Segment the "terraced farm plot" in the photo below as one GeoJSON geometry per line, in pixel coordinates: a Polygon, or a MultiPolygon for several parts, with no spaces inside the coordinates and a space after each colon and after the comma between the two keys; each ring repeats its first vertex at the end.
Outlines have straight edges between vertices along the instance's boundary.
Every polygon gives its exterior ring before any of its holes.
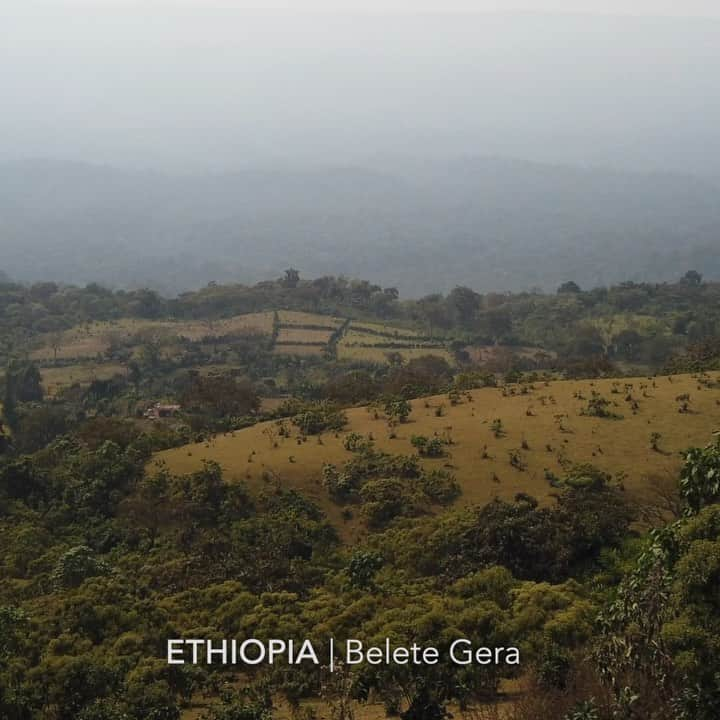
{"type": "Polygon", "coordinates": [[[35,350],[30,354],[33,360],[43,362],[57,360],[69,360],[93,358],[105,352],[109,345],[103,338],[97,335],[89,335],[85,337],[74,335],[65,335],[35,350]]]}
{"type": "Polygon", "coordinates": [[[650,381],[642,377],[631,380],[559,381],[538,384],[525,394],[504,395],[498,388],[476,390],[454,407],[444,395],[414,401],[409,423],[396,427],[397,438],[391,439],[385,418],[366,408],[349,409],[347,431],[324,435],[320,445],[315,437],[299,443],[296,437],[281,439],[276,449],[264,434],[265,423],[234,433],[216,437],[212,441],[169,450],[156,456],[178,474],[199,469],[205,459],[219,462],[229,478],[244,479],[255,491],[264,486],[263,474],[269,473],[287,486],[299,490],[318,502],[348,541],[363,531],[356,521],[343,521],[342,508],[330,501],[320,482],[323,463],[341,464],[352,456],[341,444],[346,432],[373,433],[378,448],[397,454],[416,454],[411,442],[412,435],[449,435],[453,442],[445,459],[422,460],[427,467],[452,470],[462,488],[461,504],[484,504],[496,497],[511,500],[519,491],[531,494],[548,503],[555,491],[546,474],[564,475],[563,464],[588,462],[614,475],[624,473],[623,484],[630,497],[639,500],[650,498],[660,478],[677,475],[680,463],[679,452],[691,446],[709,443],[712,431],[720,427],[720,385],[709,387],[700,386],[695,378],[688,375],[650,381]],[[594,390],[610,402],[610,409],[622,419],[612,419],[583,414],[594,390]],[[688,411],[681,413],[682,403],[675,398],[689,393],[688,411]],[[651,447],[651,433],[659,433],[658,451],[651,447]],[[511,464],[511,456],[519,458],[522,469],[511,464]],[[638,405],[634,415],[628,397],[638,405]],[[626,391],[625,381],[633,387],[626,391]]]}
{"type": "Polygon", "coordinates": [[[95,363],[85,363],[63,367],[41,368],[42,384],[46,394],[52,397],[64,388],[69,387],[77,383],[81,385],[88,385],[94,380],[107,380],[118,374],[124,374],[127,370],[121,365],[109,363],[105,364],[95,363]]]}
{"type": "Polygon", "coordinates": [[[335,329],[344,323],[343,319],[327,315],[318,314],[303,312],[280,310],[278,314],[279,321],[281,325],[299,325],[325,327],[335,329]]]}
{"type": "Polygon", "coordinates": [[[413,331],[390,326],[363,322],[364,323],[353,323],[338,343],[338,359],[384,364],[388,362],[388,353],[399,353],[405,361],[425,355],[440,356],[452,364],[452,356],[439,341],[428,339],[413,331]]]}
{"type": "Polygon", "coordinates": [[[342,324],[344,320],[329,316],[301,312],[285,311],[278,311],[278,317],[280,325],[273,353],[280,355],[311,356],[320,357],[324,352],[333,334],[342,324]]]}
{"type": "Polygon", "coordinates": [[[332,335],[332,330],[326,330],[286,327],[282,327],[279,331],[277,339],[277,343],[284,344],[295,344],[310,343],[326,345],[329,341],[332,335]]]}
{"type": "Polygon", "coordinates": [[[212,321],[151,321],[127,318],[114,321],[98,322],[76,327],[61,333],[48,333],[41,338],[42,346],[34,351],[31,356],[34,360],[43,361],[96,358],[98,354],[104,354],[114,342],[129,343],[134,341],[138,335],[146,334],[169,338],[180,337],[195,341],[200,340],[205,337],[218,337],[243,332],[272,333],[274,316],[272,312],[262,312],[235,316],[230,318],[212,321]]]}
{"type": "Polygon", "coordinates": [[[351,330],[368,335],[379,335],[394,338],[398,337],[403,338],[417,338],[421,334],[410,329],[396,327],[391,325],[359,321],[351,323],[351,330]]]}
{"type": "Polygon", "coordinates": [[[388,364],[388,353],[399,353],[405,362],[417,358],[430,355],[440,357],[452,365],[453,361],[452,355],[447,350],[439,348],[425,347],[412,348],[405,346],[385,348],[381,347],[366,347],[349,345],[341,341],[338,345],[337,352],[339,360],[343,360],[382,364],[388,364]]]}
{"type": "Polygon", "coordinates": [[[273,354],[282,355],[311,356],[321,356],[325,350],[325,346],[317,345],[288,344],[286,345],[276,345],[273,350],[273,354]]]}
{"type": "Polygon", "coordinates": [[[176,334],[191,340],[199,340],[205,337],[218,337],[243,332],[255,332],[271,335],[273,328],[274,316],[272,312],[261,312],[234,316],[229,318],[206,322],[178,323],[180,327],[176,334]]]}
{"type": "Polygon", "coordinates": [[[343,342],[348,345],[376,346],[397,345],[409,346],[426,345],[437,345],[437,342],[428,341],[416,336],[384,334],[383,335],[366,332],[351,326],[343,338],[343,342]]]}
{"type": "Polygon", "coordinates": [[[122,319],[117,321],[107,322],[97,322],[82,326],[78,326],[61,333],[49,333],[41,338],[42,346],[34,351],[31,355],[33,359],[41,361],[94,358],[107,350],[114,338],[124,341],[128,340],[140,331],[150,327],[164,327],[167,323],[155,323],[132,319],[122,319]]]}

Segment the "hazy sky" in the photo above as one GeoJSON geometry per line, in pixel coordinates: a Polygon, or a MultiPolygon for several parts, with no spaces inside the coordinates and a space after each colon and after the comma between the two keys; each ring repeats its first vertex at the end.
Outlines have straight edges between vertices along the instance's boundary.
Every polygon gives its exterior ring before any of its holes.
{"type": "Polygon", "coordinates": [[[150,167],[212,168],[290,160],[323,163],[357,162],[390,154],[503,154],[551,161],[704,171],[720,152],[720,21],[688,17],[699,14],[720,17],[718,3],[707,0],[602,0],[446,1],[342,0],[331,2],[276,0],[261,5],[276,12],[248,12],[249,2],[190,0],[0,0],[0,157],[47,156],[150,167]],[[568,10],[602,15],[491,14],[522,9],[535,12],[568,10]],[[417,13],[442,9],[484,11],[466,15],[417,13]],[[317,13],[324,6],[345,12],[317,13]]]}
{"type": "MultiPolygon", "coordinates": [[[[468,12],[496,12],[519,11],[618,14],[629,15],[720,16],[720,9],[716,0],[362,0],[265,0],[261,2],[248,0],[145,0],[141,3],[136,0],[43,0],[35,0],[36,4],[67,6],[82,4],[97,7],[128,6],[144,7],[173,6],[205,7],[218,6],[257,9],[275,9],[301,11],[314,10],[359,10],[377,12],[459,11],[468,12]]],[[[27,0],[14,0],[22,4],[27,4],[27,0]]]]}

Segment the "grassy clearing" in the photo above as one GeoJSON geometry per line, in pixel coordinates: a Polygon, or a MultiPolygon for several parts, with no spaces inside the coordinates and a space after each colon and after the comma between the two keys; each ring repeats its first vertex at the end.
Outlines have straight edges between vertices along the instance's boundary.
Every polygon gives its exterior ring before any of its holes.
{"type": "Polygon", "coordinates": [[[278,314],[280,324],[285,325],[314,325],[334,329],[340,326],[344,321],[340,318],[318,314],[292,311],[280,310],[278,314]]]}
{"type": "Polygon", "coordinates": [[[381,334],[390,337],[396,337],[412,339],[418,337],[419,333],[415,331],[390,325],[377,323],[367,322],[352,322],[351,329],[359,333],[372,334],[381,334]]]}
{"type": "Polygon", "coordinates": [[[180,323],[182,329],[176,334],[191,340],[198,340],[204,337],[215,337],[242,332],[256,332],[264,334],[271,334],[273,327],[273,312],[263,312],[234,316],[227,319],[218,320],[211,322],[180,323]]]}
{"type": "Polygon", "coordinates": [[[325,346],[313,345],[295,345],[289,344],[287,345],[276,345],[273,350],[273,354],[282,355],[309,356],[321,356],[325,350],[325,346]]]}
{"type": "Polygon", "coordinates": [[[112,378],[115,374],[124,374],[126,370],[122,365],[114,364],[83,363],[62,367],[45,368],[41,369],[42,383],[46,394],[52,397],[65,387],[69,387],[76,383],[83,385],[88,385],[94,380],[103,380],[112,378]]]}
{"type": "Polygon", "coordinates": [[[365,332],[351,327],[343,338],[343,343],[349,345],[357,344],[374,346],[391,344],[406,347],[414,347],[420,345],[436,345],[440,343],[422,340],[417,336],[399,335],[380,335],[365,332]]]}
{"type": "Polygon", "coordinates": [[[417,333],[412,331],[391,326],[371,323],[365,323],[359,324],[353,323],[338,344],[338,358],[347,360],[369,362],[383,364],[388,362],[387,353],[399,353],[405,361],[425,355],[433,355],[442,357],[452,364],[452,356],[443,347],[437,347],[438,343],[427,340],[417,333]]]}
{"type": "Polygon", "coordinates": [[[272,333],[273,325],[273,312],[240,315],[225,319],[210,322],[198,321],[151,321],[127,318],[113,321],[91,323],[73,328],[62,333],[47,333],[40,338],[41,346],[34,351],[31,356],[34,360],[42,361],[94,358],[99,354],[105,353],[114,342],[125,343],[140,342],[143,335],[169,338],[182,337],[195,342],[205,337],[217,337],[244,332],[272,333]]]}
{"type": "MultiPolygon", "coordinates": [[[[174,338],[184,338],[196,342],[206,338],[214,338],[246,332],[255,332],[269,335],[273,332],[274,312],[263,312],[235,316],[227,319],[208,321],[152,321],[126,318],[113,321],[88,323],[60,333],[48,333],[42,336],[31,357],[41,363],[50,363],[55,360],[96,361],[114,345],[139,346],[146,340],[161,340],[169,348],[174,338]]],[[[439,355],[451,362],[451,355],[443,349],[425,347],[428,343],[413,331],[384,324],[363,322],[353,323],[338,345],[338,356],[342,359],[387,364],[386,353],[397,349],[406,361],[425,354],[439,355]],[[389,343],[396,347],[391,348],[378,347],[389,343]]],[[[317,314],[282,310],[277,312],[280,325],[275,352],[282,355],[320,356],[333,333],[344,322],[340,318],[317,314]],[[316,343],[314,347],[305,343],[316,343]]]]}
{"type": "Polygon", "coordinates": [[[431,355],[441,357],[448,361],[448,363],[453,364],[453,359],[450,353],[443,349],[421,347],[417,348],[400,347],[386,348],[353,346],[343,342],[338,343],[338,359],[343,360],[356,361],[383,364],[387,364],[388,360],[387,353],[399,353],[405,361],[424,356],[431,355]]]}
{"type": "Polygon", "coordinates": [[[320,445],[315,437],[300,445],[295,437],[281,440],[276,449],[263,433],[265,424],[217,437],[207,443],[192,445],[160,453],[156,459],[165,461],[173,472],[183,473],[198,469],[206,459],[219,462],[230,478],[244,479],[256,491],[263,485],[265,472],[316,500],[348,541],[363,531],[354,521],[343,522],[340,507],[330,502],[319,480],[323,463],[342,463],[351,456],[342,446],[342,437],[346,432],[373,433],[378,448],[400,454],[414,454],[410,436],[449,433],[453,440],[448,458],[422,461],[428,467],[452,469],[462,488],[461,504],[484,504],[496,497],[510,500],[519,492],[526,492],[548,502],[554,490],[546,478],[546,470],[562,476],[562,462],[589,462],[610,473],[626,475],[623,484],[630,495],[639,501],[649,498],[658,479],[678,471],[680,460],[678,453],[692,445],[705,444],[720,423],[720,389],[700,386],[692,376],[658,377],[655,388],[644,378],[626,381],[634,387],[629,391],[640,407],[634,415],[626,399],[625,381],[555,381],[546,386],[540,382],[527,394],[503,396],[501,389],[487,388],[471,392],[472,402],[464,398],[460,405],[452,406],[444,395],[414,401],[409,423],[397,427],[397,438],[390,440],[386,420],[365,407],[348,410],[349,424],[345,433],[324,435],[320,445]],[[624,417],[617,420],[582,415],[594,390],[618,406],[615,410],[624,417]],[[677,396],[690,393],[690,413],[680,413],[677,396]],[[520,470],[510,464],[510,451],[518,452],[526,469],[520,470]],[[659,451],[651,449],[650,434],[660,432],[659,451]],[[503,432],[498,438],[493,431],[493,420],[501,419],[503,432]],[[644,398],[640,385],[649,384],[644,398]],[[443,405],[442,416],[438,417],[438,407],[443,405]]]}
{"type": "Polygon", "coordinates": [[[327,344],[332,334],[331,330],[323,330],[299,328],[292,328],[284,327],[279,330],[277,341],[279,343],[288,343],[292,344],[307,343],[318,343],[327,344]]]}

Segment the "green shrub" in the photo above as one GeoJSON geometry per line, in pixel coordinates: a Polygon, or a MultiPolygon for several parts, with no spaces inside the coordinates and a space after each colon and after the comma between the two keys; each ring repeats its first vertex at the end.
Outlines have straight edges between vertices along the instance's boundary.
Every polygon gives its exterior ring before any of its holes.
{"type": "Polygon", "coordinates": [[[318,402],[307,405],[293,417],[292,421],[300,430],[304,435],[315,435],[327,431],[340,431],[347,423],[347,415],[333,405],[326,402],[318,402]]]}
{"type": "Polygon", "coordinates": [[[417,449],[420,456],[431,458],[440,458],[445,456],[446,452],[444,446],[445,444],[441,438],[436,437],[430,438],[420,435],[413,435],[411,438],[411,444],[417,449]]]}

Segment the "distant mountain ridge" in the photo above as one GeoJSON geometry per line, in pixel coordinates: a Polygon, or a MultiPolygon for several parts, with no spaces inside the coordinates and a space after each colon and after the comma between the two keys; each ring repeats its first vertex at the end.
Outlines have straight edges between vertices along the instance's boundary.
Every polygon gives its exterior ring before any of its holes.
{"type": "Polygon", "coordinates": [[[421,163],[377,163],[375,167],[260,168],[215,175],[169,175],[71,163],[39,161],[0,164],[0,268],[21,282],[50,279],[83,284],[94,280],[115,287],[147,285],[172,293],[218,281],[252,282],[278,276],[285,267],[296,266],[304,275],[336,274],[369,277],[386,286],[397,286],[405,296],[416,296],[465,284],[481,292],[555,287],[570,277],[585,287],[627,280],[669,280],[693,266],[710,278],[720,278],[720,217],[719,188],[713,181],[674,174],[646,174],[550,165],[498,158],[465,158],[421,163]]]}

